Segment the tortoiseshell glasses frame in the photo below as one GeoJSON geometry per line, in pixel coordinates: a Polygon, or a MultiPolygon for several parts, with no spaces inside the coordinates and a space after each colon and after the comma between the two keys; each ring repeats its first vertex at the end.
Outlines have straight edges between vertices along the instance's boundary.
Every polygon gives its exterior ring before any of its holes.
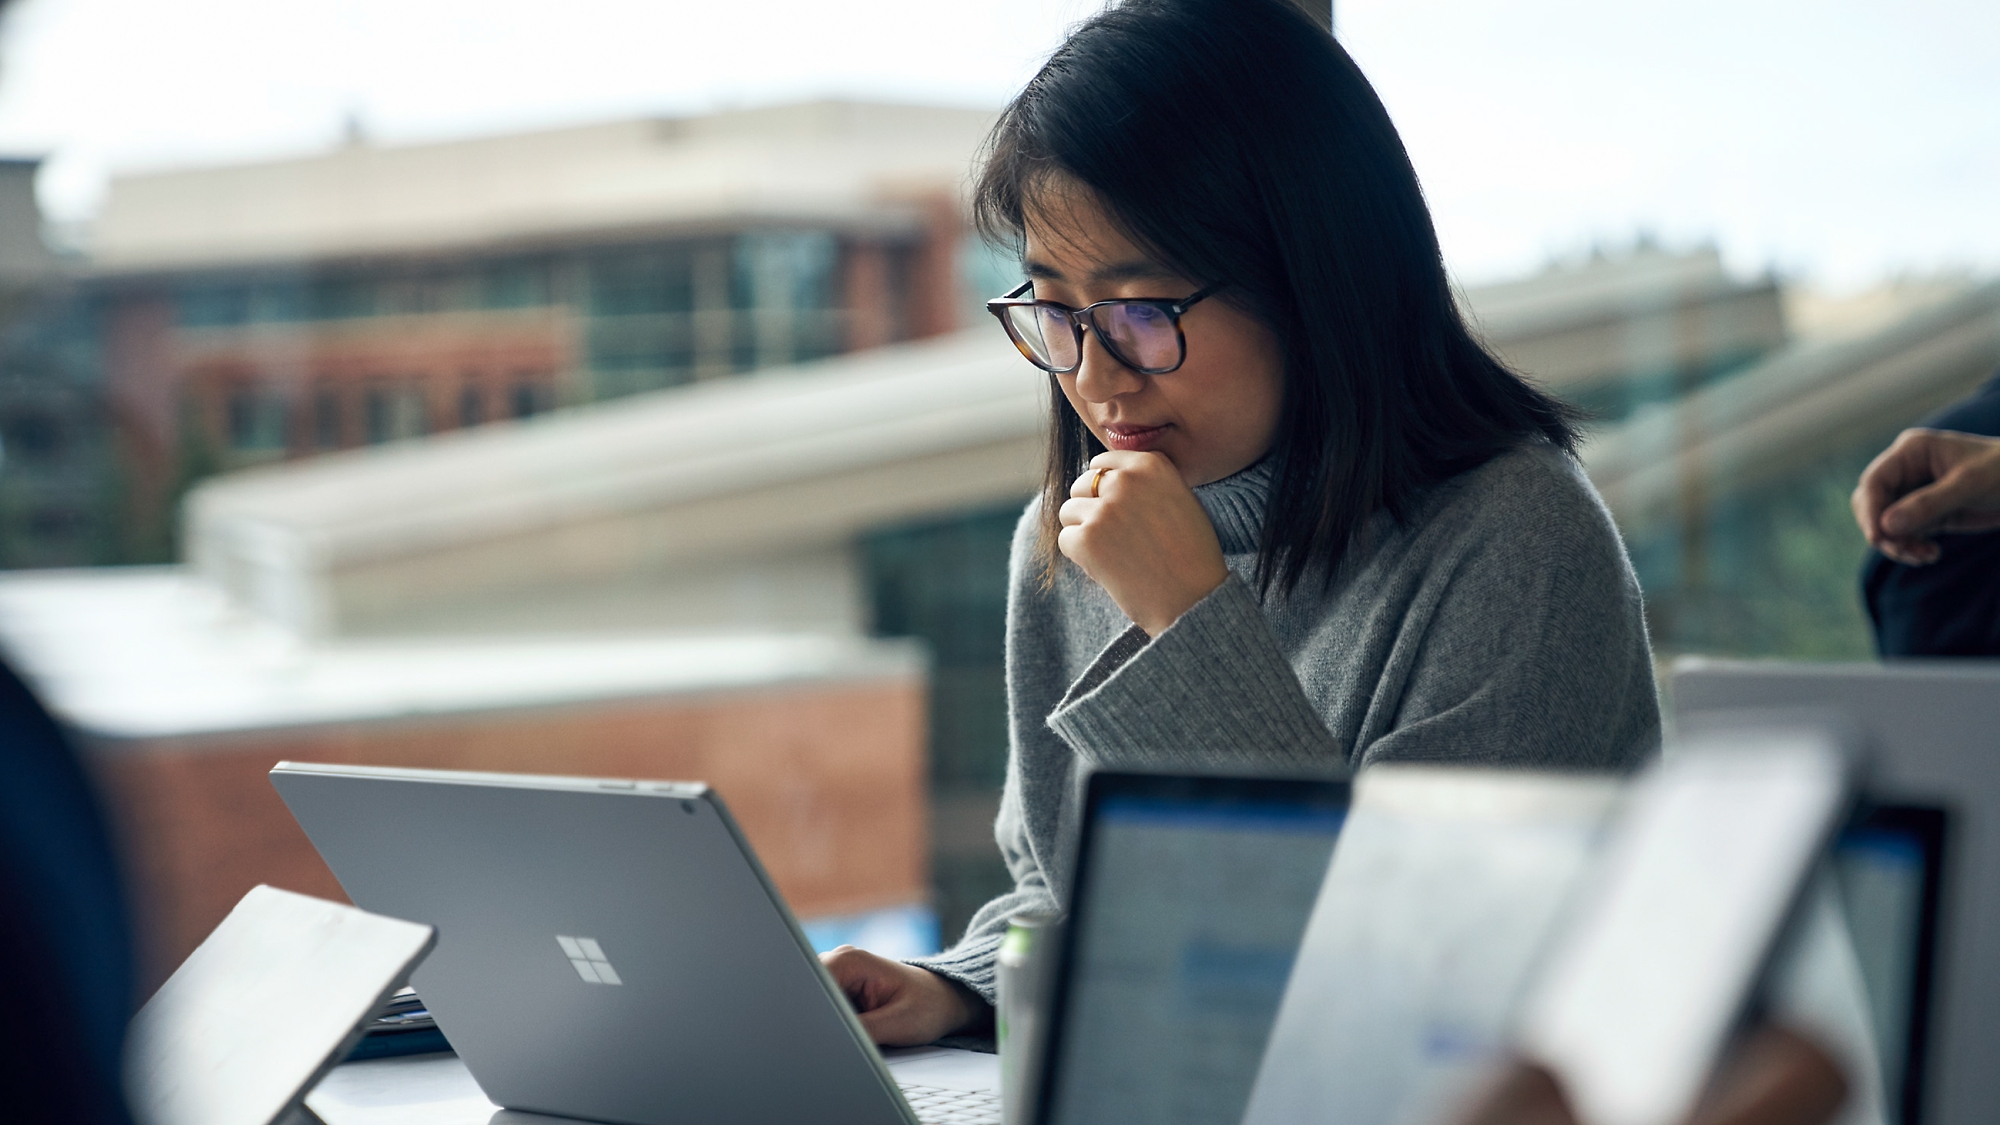
{"type": "Polygon", "coordinates": [[[1079,308],[1025,296],[1034,286],[1030,280],[1009,293],[985,304],[1023,355],[1038,368],[1053,374],[1074,373],[1082,364],[1084,329],[1089,328],[1113,358],[1128,368],[1147,376],[1175,372],[1186,360],[1186,341],[1180,319],[1191,307],[1224,288],[1226,283],[1213,284],[1184,299],[1124,298],[1101,301],[1079,308]]]}

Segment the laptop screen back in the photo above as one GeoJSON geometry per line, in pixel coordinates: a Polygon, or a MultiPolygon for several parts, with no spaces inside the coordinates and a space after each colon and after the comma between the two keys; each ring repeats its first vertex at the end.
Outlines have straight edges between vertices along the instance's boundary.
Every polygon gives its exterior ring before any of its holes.
{"type": "Polygon", "coordinates": [[[1119,1122],[1234,1124],[1241,1118],[1300,940],[1348,807],[1345,784],[1098,775],[1093,781],[1047,1060],[1042,1120],[1057,1125],[1108,1125],[1119,1122]]]}

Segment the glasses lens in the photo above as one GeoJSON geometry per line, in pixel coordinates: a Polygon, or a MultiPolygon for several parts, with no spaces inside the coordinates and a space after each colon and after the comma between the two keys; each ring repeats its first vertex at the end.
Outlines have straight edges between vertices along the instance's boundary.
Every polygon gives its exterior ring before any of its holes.
{"type": "Polygon", "coordinates": [[[1060,310],[1043,306],[1010,306],[1006,309],[1008,326],[1015,339],[1025,346],[1035,361],[1055,369],[1066,369],[1074,366],[1077,359],[1075,333],[1066,314],[1060,310]]]}
{"type": "Polygon", "coordinates": [[[1150,304],[1130,303],[1103,306],[1093,312],[1096,326],[1124,362],[1133,367],[1150,370],[1170,369],[1177,366],[1182,360],[1180,337],[1172,318],[1166,310],[1150,304]]]}

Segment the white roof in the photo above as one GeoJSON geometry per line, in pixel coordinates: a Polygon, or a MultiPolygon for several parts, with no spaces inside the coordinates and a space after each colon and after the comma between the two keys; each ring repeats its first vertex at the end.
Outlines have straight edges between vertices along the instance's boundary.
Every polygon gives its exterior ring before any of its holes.
{"type": "Polygon", "coordinates": [[[595,542],[654,561],[727,558],[755,550],[842,541],[864,529],[915,516],[1019,499],[1037,487],[1046,378],[1024,361],[996,328],[881,349],[761,374],[618,399],[523,422],[484,427],[221,477],[193,490],[183,519],[190,563],[251,604],[312,631],[312,586],[341,568],[483,544],[508,545],[476,569],[520,583],[546,572],[584,581],[564,543],[545,536],[559,529],[606,529],[595,542]]]}
{"type": "Polygon", "coordinates": [[[301,643],[292,634],[232,607],[214,587],[174,567],[0,574],[0,645],[57,714],[92,737],[149,739],[322,723],[379,720],[743,688],[788,682],[912,677],[922,674],[923,656],[908,643],[824,636],[778,635],[569,637],[301,643]]]}
{"type": "Polygon", "coordinates": [[[1713,246],[1677,253],[1644,244],[1627,254],[1593,256],[1580,262],[1555,264],[1525,279],[1483,285],[1466,292],[1470,316],[1482,330],[1499,340],[1546,334],[1600,322],[1625,319],[1651,310],[1727,297],[1742,292],[1747,286],[1729,274],[1713,246]]]}
{"type": "Polygon", "coordinates": [[[88,239],[97,269],[111,273],[166,270],[493,247],[653,228],[727,227],[759,222],[913,225],[912,202],[929,193],[960,191],[994,114],[984,110],[823,101],[671,119],[641,119],[442,143],[386,147],[360,143],[300,159],[117,176],[88,239]]]}

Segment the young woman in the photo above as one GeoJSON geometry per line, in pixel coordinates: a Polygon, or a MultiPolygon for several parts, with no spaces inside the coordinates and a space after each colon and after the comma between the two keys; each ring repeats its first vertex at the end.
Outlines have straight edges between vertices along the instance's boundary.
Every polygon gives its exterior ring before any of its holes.
{"type": "Polygon", "coordinates": [[[1660,723],[1638,587],[1608,514],[1573,460],[1570,412],[1486,353],[1457,312],[1417,179],[1383,107],[1342,48],[1284,0],[1130,0],[1081,25],[1005,112],[993,135],[975,203],[984,232],[1021,248],[1028,285],[991,305],[1026,358],[1051,374],[1054,389],[1046,489],[1024,514],[1013,544],[1006,656],[1012,750],[996,836],[1018,886],[980,911],[955,949],[910,965],[843,948],[827,960],[878,1042],[910,1045],[977,1028],[990,1014],[994,952],[1009,915],[1065,903],[1072,876],[1064,853],[1090,769],[1347,771],[1386,760],[1628,770],[1656,748],[1660,723]]]}

